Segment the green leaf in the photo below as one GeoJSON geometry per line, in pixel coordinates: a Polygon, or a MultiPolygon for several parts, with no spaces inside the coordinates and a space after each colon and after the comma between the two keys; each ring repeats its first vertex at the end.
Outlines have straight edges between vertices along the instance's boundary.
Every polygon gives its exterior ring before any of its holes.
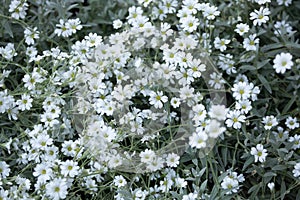
{"type": "Polygon", "coordinates": [[[259,69],[263,67],[268,63],[269,63],[270,59],[266,59],[268,60],[265,60],[261,62],[260,61],[257,65],[257,69],[259,69]]]}
{"type": "Polygon", "coordinates": [[[287,113],[289,109],[290,109],[292,105],[298,97],[296,96],[298,95],[294,95],[286,105],[283,110],[283,112],[282,110],[283,114],[287,113]]]}
{"type": "Polygon", "coordinates": [[[265,78],[265,77],[259,74],[258,75],[257,74],[258,78],[267,90],[270,94],[272,94],[272,90],[270,84],[269,83],[265,78]]]}
{"type": "Polygon", "coordinates": [[[286,191],[286,185],[284,181],[282,181],[281,186],[281,190],[280,188],[281,197],[280,195],[281,200],[284,200],[284,198],[286,191]]]}
{"type": "Polygon", "coordinates": [[[273,172],[268,172],[264,174],[263,177],[276,176],[277,174],[273,172]]]}
{"type": "Polygon", "coordinates": [[[13,32],[10,25],[9,21],[4,21],[4,23],[2,23],[4,29],[4,33],[6,33],[12,38],[14,38],[13,32]]]}
{"type": "Polygon", "coordinates": [[[174,197],[178,199],[182,198],[181,197],[177,192],[171,191],[170,192],[173,198],[174,197]]]}
{"type": "Polygon", "coordinates": [[[251,155],[246,161],[244,164],[242,171],[243,170],[244,171],[249,165],[253,163],[254,159],[253,155],[252,157],[251,155]]]}
{"type": "Polygon", "coordinates": [[[248,194],[253,193],[251,196],[254,195],[256,195],[260,189],[260,184],[258,184],[253,186],[248,190],[248,194]]]}
{"type": "Polygon", "coordinates": [[[227,164],[227,157],[228,151],[227,153],[228,149],[227,147],[223,148],[222,148],[221,152],[224,165],[225,167],[227,164]]]}
{"type": "Polygon", "coordinates": [[[280,171],[285,169],[288,167],[285,165],[277,165],[273,167],[272,166],[272,170],[278,171],[276,170],[280,171]]]}
{"type": "Polygon", "coordinates": [[[200,188],[200,192],[204,192],[206,188],[207,184],[208,179],[207,181],[206,179],[201,185],[200,188]]]}
{"type": "Polygon", "coordinates": [[[287,49],[288,48],[300,49],[300,44],[292,42],[287,42],[286,45],[287,49]]]}
{"type": "Polygon", "coordinates": [[[214,185],[214,186],[211,193],[210,198],[212,200],[213,200],[217,199],[218,189],[217,185],[214,185]]]}
{"type": "Polygon", "coordinates": [[[206,170],[206,167],[205,167],[202,169],[201,170],[198,175],[201,177],[202,177],[202,176],[206,170]]]}
{"type": "Polygon", "coordinates": [[[242,69],[252,71],[256,70],[258,68],[253,67],[255,66],[249,65],[244,65],[239,68],[242,69]]]}
{"type": "Polygon", "coordinates": [[[192,160],[192,156],[188,154],[184,154],[180,159],[180,162],[184,163],[189,161],[192,160]]]}
{"type": "Polygon", "coordinates": [[[270,50],[275,49],[282,48],[283,46],[283,44],[279,43],[273,43],[275,44],[266,45],[262,47],[261,46],[261,51],[264,52],[266,52],[270,50]]]}
{"type": "Polygon", "coordinates": [[[300,191],[299,189],[296,197],[296,199],[300,199],[300,191]]]}

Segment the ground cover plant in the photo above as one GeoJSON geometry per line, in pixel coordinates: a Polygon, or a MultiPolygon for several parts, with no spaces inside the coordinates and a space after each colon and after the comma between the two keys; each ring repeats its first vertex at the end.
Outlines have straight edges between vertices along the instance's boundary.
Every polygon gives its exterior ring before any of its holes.
{"type": "Polygon", "coordinates": [[[84,0],[2,0],[0,11],[0,199],[57,199],[144,200],[249,199],[300,199],[300,130],[299,126],[300,112],[300,51],[299,36],[300,2],[289,0],[213,0],[209,1],[187,0],[84,0]]]}

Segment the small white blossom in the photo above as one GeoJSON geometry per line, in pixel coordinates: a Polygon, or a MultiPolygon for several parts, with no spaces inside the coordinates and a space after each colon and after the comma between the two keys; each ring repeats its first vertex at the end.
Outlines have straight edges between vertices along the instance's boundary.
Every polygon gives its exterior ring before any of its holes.
{"type": "Polygon", "coordinates": [[[251,150],[250,154],[254,156],[255,160],[255,162],[259,162],[258,161],[262,163],[265,162],[266,158],[268,154],[266,148],[265,150],[262,144],[257,144],[256,147],[252,147],[251,150]]]}
{"type": "Polygon", "coordinates": [[[278,122],[276,118],[272,115],[271,116],[267,116],[263,117],[262,123],[264,124],[264,128],[267,130],[269,130],[273,127],[277,126],[278,124],[278,122]]]}
{"type": "Polygon", "coordinates": [[[276,73],[280,73],[283,74],[285,73],[287,69],[291,69],[292,65],[293,67],[292,55],[289,53],[280,53],[279,55],[278,53],[273,61],[274,63],[273,67],[276,71],[276,73]]]}
{"type": "Polygon", "coordinates": [[[270,12],[269,8],[260,7],[260,9],[250,13],[250,19],[253,20],[253,23],[255,27],[256,25],[260,26],[264,23],[265,23],[269,20],[269,16],[271,12],[270,12]]]}
{"type": "Polygon", "coordinates": [[[299,127],[299,123],[297,122],[297,118],[296,117],[292,118],[290,115],[286,120],[285,124],[288,128],[293,130],[294,129],[299,127]]]}
{"type": "Polygon", "coordinates": [[[300,163],[296,163],[292,172],[293,172],[293,176],[295,177],[299,177],[300,175],[300,163]]]}

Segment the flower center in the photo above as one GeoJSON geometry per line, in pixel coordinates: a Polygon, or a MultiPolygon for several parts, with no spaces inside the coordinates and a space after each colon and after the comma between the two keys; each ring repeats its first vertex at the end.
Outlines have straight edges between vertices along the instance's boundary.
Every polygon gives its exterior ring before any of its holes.
{"type": "Polygon", "coordinates": [[[256,154],[260,157],[262,156],[262,152],[260,151],[256,154]]]}
{"type": "Polygon", "coordinates": [[[284,60],[282,63],[282,66],[286,66],[287,64],[286,60],[285,62],[284,60]]]}

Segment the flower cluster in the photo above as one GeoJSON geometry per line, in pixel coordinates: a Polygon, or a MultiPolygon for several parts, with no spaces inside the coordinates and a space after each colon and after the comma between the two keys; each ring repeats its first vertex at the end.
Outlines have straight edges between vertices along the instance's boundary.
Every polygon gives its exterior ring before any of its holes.
{"type": "Polygon", "coordinates": [[[289,0],[215,1],[182,0],[137,0],[124,2],[80,1],[43,1],[12,0],[4,1],[0,11],[0,122],[0,199],[115,199],[119,200],[132,199],[138,200],[171,199],[185,200],[208,199],[296,199],[300,195],[296,191],[300,183],[299,85],[300,69],[298,13],[299,2],[289,0]]]}
{"type": "Polygon", "coordinates": [[[242,186],[238,185],[246,180],[245,179],[243,175],[241,173],[239,176],[237,172],[233,172],[229,171],[227,173],[228,175],[222,180],[221,187],[226,190],[226,194],[228,194],[237,193],[239,189],[242,186]]]}
{"type": "Polygon", "coordinates": [[[77,19],[70,19],[66,21],[65,21],[61,19],[59,20],[59,24],[56,25],[57,28],[55,29],[54,33],[58,35],[59,36],[68,37],[77,32],[77,30],[81,30],[82,28],[82,26],[79,18],[75,18],[77,19]]]}

